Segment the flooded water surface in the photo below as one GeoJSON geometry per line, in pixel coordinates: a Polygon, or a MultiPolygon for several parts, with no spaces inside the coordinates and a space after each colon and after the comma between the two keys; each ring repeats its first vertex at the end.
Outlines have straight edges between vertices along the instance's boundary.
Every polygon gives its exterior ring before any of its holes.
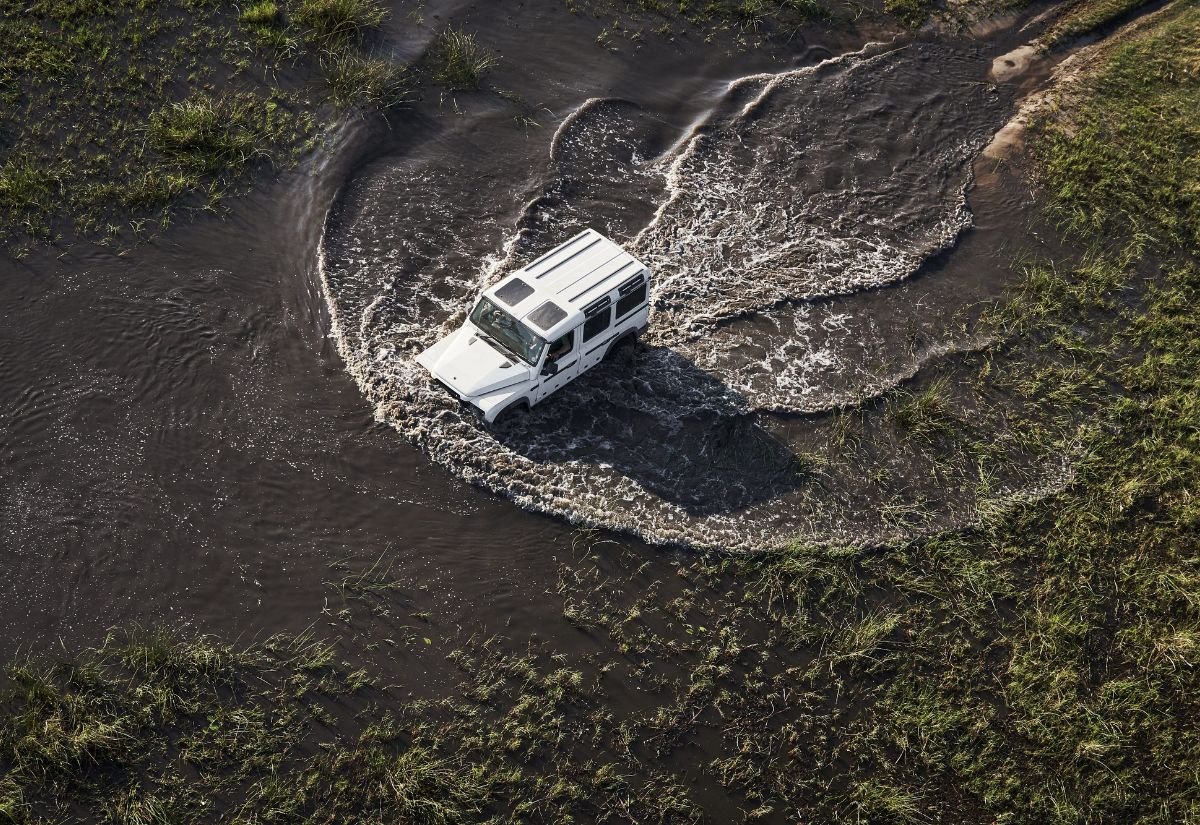
{"type": "MultiPolygon", "coordinates": [[[[0,342],[0,539],[6,564],[0,609],[6,652],[97,640],[113,624],[170,622],[249,636],[332,620],[327,597],[340,562],[382,560],[403,574],[410,612],[433,616],[434,638],[480,622],[520,635],[562,620],[549,592],[578,525],[613,530],[656,570],[695,548],[759,550],[801,539],[870,542],[960,523],[972,518],[970,474],[947,481],[904,456],[868,453],[844,464],[821,459],[839,411],[919,378],[923,368],[980,347],[967,307],[1002,293],[1023,193],[1002,182],[975,186],[978,153],[1013,112],[1012,90],[986,79],[1001,44],[961,38],[864,44],[845,34],[749,52],[661,38],[597,47],[599,21],[546,2],[516,11],[460,3],[393,15],[398,56],[414,60],[448,20],[472,29],[503,58],[482,91],[453,95],[426,88],[422,99],[382,120],[350,118],[315,159],[237,203],[223,219],[204,214],[123,255],[81,251],[2,261],[0,342]],[[651,329],[634,351],[606,363],[535,409],[490,429],[434,389],[412,357],[459,324],[478,290],[589,225],[612,236],[653,269],[651,329]],[[886,520],[877,504],[881,488],[924,508],[921,522],[886,520]],[[892,463],[888,479],[862,471],[892,463]]],[[[1031,467],[1030,485],[1055,471],[1031,467]]]]}
{"type": "MultiPolygon", "coordinates": [[[[844,491],[811,473],[809,419],[881,394],[913,376],[923,362],[980,345],[964,327],[947,329],[946,318],[1004,283],[1000,260],[950,267],[917,289],[899,289],[929,261],[953,249],[974,221],[967,197],[976,156],[1010,115],[1010,94],[985,80],[991,58],[981,44],[878,43],[811,65],[715,78],[701,91],[686,73],[676,91],[659,84],[643,95],[595,96],[586,88],[552,134],[526,135],[487,111],[470,114],[360,168],[336,200],[322,246],[321,274],[340,350],[379,418],[453,474],[503,495],[524,508],[635,534],[648,541],[706,548],[763,549],[805,538],[875,540],[872,515],[851,512],[844,491]],[[458,325],[479,290],[588,225],[625,244],[654,271],[651,330],[632,356],[602,366],[534,410],[489,428],[440,392],[412,357],[458,325]],[[914,348],[912,330],[941,323],[931,339],[914,348]]],[[[956,491],[928,490],[941,526],[968,517],[970,504],[956,491]]]]}

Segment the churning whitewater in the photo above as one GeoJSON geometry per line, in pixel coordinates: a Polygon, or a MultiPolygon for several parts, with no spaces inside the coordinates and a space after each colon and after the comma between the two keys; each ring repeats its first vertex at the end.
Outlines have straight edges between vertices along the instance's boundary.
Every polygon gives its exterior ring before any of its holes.
{"type": "MultiPolygon", "coordinates": [[[[457,475],[514,499],[522,507],[640,535],[648,541],[737,549],[776,547],[796,539],[866,540],[864,521],[851,518],[847,497],[830,491],[798,447],[802,418],[878,395],[915,374],[925,361],[981,346],[971,335],[952,336],[899,358],[890,333],[847,297],[900,283],[955,241],[972,220],[966,201],[974,157],[1006,119],[1009,103],[986,80],[987,60],[931,43],[900,47],[875,46],[810,67],[740,78],[726,85],[686,130],[667,129],[658,115],[632,100],[594,97],[566,116],[548,142],[495,151],[465,126],[370,164],[346,187],[328,220],[319,266],[342,356],[381,418],[457,475]],[[655,272],[650,332],[636,352],[603,364],[526,415],[512,415],[491,430],[436,389],[412,357],[459,324],[478,290],[589,225],[622,242],[655,272]]],[[[960,492],[922,498],[941,526],[965,521],[972,512],[969,496],[960,492]]]]}

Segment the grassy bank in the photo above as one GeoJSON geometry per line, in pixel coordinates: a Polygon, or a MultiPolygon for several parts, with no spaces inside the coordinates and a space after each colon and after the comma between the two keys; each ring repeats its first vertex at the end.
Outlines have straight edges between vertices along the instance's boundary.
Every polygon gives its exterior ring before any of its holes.
{"type": "MultiPolygon", "coordinates": [[[[1001,342],[973,361],[979,394],[999,386],[1022,401],[1014,432],[1071,458],[1072,474],[1064,488],[1048,495],[981,494],[975,527],[893,547],[797,547],[776,556],[682,560],[670,580],[646,581],[597,534],[580,531],[576,559],[561,568],[562,613],[596,653],[558,651],[516,640],[463,638],[449,657],[459,676],[456,689],[435,700],[401,701],[344,665],[335,646],[288,638],[236,650],[209,639],[117,636],[99,650],[56,667],[19,662],[9,667],[0,742],[0,816],[16,822],[224,822],[701,821],[715,788],[731,796],[749,821],[876,823],[1200,823],[1200,352],[1200,212],[1200,5],[1178,2],[1141,35],[1112,50],[1098,72],[1032,134],[1033,161],[1051,213],[1082,250],[1076,258],[1026,263],[1022,284],[986,321],[1001,342]]],[[[937,378],[885,401],[897,429],[923,445],[951,437],[966,416],[937,378]]],[[[374,567],[341,579],[345,623],[388,612],[390,569],[374,567]]]]}
{"type": "Polygon", "coordinates": [[[1053,47],[1077,37],[1090,34],[1114,22],[1148,4],[1148,0],[1082,0],[1068,5],[1064,12],[1058,16],[1040,39],[1044,47],[1053,47]]]}

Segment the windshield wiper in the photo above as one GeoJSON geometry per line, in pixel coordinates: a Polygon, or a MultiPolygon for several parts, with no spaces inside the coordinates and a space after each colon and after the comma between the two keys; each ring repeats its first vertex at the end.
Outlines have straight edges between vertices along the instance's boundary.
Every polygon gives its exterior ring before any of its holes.
{"type": "Polygon", "coordinates": [[[509,356],[521,361],[528,363],[525,359],[498,340],[477,329],[477,335],[482,338],[494,348],[502,354],[509,356]]]}

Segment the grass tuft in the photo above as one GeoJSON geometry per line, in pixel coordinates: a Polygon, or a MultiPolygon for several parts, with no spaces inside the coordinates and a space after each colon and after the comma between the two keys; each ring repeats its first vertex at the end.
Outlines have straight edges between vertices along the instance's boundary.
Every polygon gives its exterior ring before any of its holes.
{"type": "Polygon", "coordinates": [[[366,30],[378,27],[387,15],[384,7],[376,0],[302,0],[293,13],[294,21],[306,30],[306,37],[310,43],[326,49],[341,49],[361,39],[366,30]]]}
{"type": "Polygon", "coordinates": [[[56,169],[40,164],[30,157],[10,157],[0,168],[0,206],[17,212],[37,208],[48,208],[52,206],[52,197],[58,189],[61,177],[56,169]]]}
{"type": "Polygon", "coordinates": [[[340,106],[355,105],[369,108],[386,109],[404,102],[411,87],[411,80],[407,67],[391,62],[385,58],[348,53],[335,55],[326,59],[323,64],[332,99],[340,106]]]}
{"type": "Polygon", "coordinates": [[[159,798],[152,794],[145,794],[136,787],[131,787],[126,791],[117,795],[111,802],[106,802],[103,806],[105,821],[114,825],[169,825],[173,821],[168,808],[159,798]]]}
{"type": "Polygon", "coordinates": [[[920,797],[916,793],[877,781],[869,781],[859,784],[855,789],[853,795],[854,806],[867,823],[878,821],[896,823],[900,825],[915,825],[932,821],[923,814],[920,805],[920,797]]]}
{"type": "Polygon", "coordinates": [[[452,28],[442,33],[437,39],[433,48],[433,77],[436,82],[451,90],[468,90],[478,88],[483,76],[498,64],[497,58],[477,43],[475,36],[452,28]]]}
{"type": "Polygon", "coordinates": [[[935,436],[950,433],[954,425],[959,419],[950,396],[948,379],[942,376],[933,380],[929,385],[919,392],[905,394],[891,413],[892,420],[919,440],[928,441],[935,436]]]}
{"type": "Polygon", "coordinates": [[[817,0],[781,0],[780,5],[783,10],[790,13],[800,22],[807,22],[825,19],[830,16],[829,11],[817,0]]]}
{"type": "Polygon", "coordinates": [[[278,5],[272,0],[260,0],[243,9],[238,17],[242,24],[249,27],[258,27],[273,26],[281,21],[281,15],[278,5]]]}
{"type": "Polygon", "coordinates": [[[272,0],[261,0],[244,8],[239,15],[239,21],[242,27],[250,36],[256,45],[280,55],[291,55],[297,50],[298,40],[286,25],[280,7],[272,0]]]}

